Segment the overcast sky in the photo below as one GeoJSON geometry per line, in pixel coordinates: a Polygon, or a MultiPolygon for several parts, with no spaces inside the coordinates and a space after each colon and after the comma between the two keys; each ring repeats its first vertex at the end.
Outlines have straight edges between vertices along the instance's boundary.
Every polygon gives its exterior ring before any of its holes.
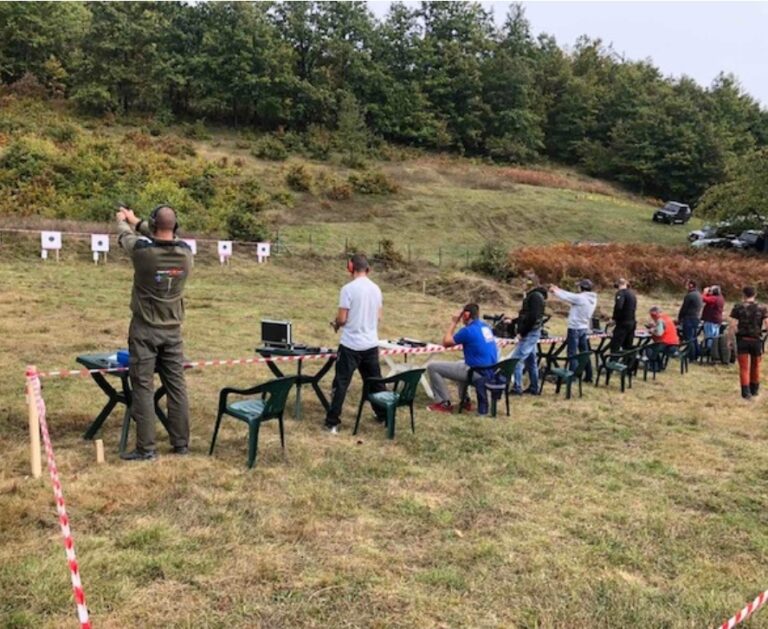
{"type": "MultiPolygon", "coordinates": [[[[572,46],[580,35],[585,34],[611,44],[616,51],[631,59],[650,59],[666,75],[688,75],[707,87],[720,71],[733,73],[747,92],[760,101],[764,108],[768,106],[768,2],[537,2],[522,2],[535,35],[544,32],[555,36],[560,46],[572,46]]],[[[511,3],[504,1],[486,2],[480,4],[493,11],[497,24],[501,24],[511,3]]],[[[369,2],[369,6],[379,18],[385,15],[391,2],[378,0],[369,2]]],[[[418,6],[419,2],[405,2],[411,6],[418,6]]]]}

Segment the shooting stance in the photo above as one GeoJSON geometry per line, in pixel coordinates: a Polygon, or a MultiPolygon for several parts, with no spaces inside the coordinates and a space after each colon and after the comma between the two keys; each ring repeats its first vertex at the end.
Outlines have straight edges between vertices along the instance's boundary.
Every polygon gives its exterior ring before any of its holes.
{"type": "Polygon", "coordinates": [[[163,205],[154,209],[148,221],[137,218],[132,210],[122,206],[116,214],[119,244],[131,257],[135,269],[131,301],[132,316],[128,338],[130,356],[129,373],[133,391],[132,414],[137,426],[136,450],[120,455],[125,461],[156,459],[154,393],[154,374],[156,370],[167,392],[168,410],[168,428],[173,454],[187,454],[189,442],[189,412],[183,365],[183,350],[181,328],[184,316],[183,290],[189,273],[192,253],[188,245],[176,237],[177,224],[175,211],[170,207],[163,205]]]}
{"type": "MultiPolygon", "coordinates": [[[[357,369],[363,379],[381,377],[378,349],[379,341],[377,327],[382,311],[382,297],[381,290],[368,276],[370,269],[367,259],[364,255],[356,254],[347,261],[347,271],[352,275],[352,280],[341,288],[337,317],[330,323],[335,331],[342,330],[337,356],[335,377],[332,384],[331,403],[325,421],[325,430],[333,434],[338,433],[341,424],[340,417],[346,394],[354,373],[357,369]]],[[[383,410],[374,407],[378,421],[384,422],[386,418],[383,410]]],[[[371,385],[371,392],[378,392],[385,389],[384,384],[371,385]]]]}

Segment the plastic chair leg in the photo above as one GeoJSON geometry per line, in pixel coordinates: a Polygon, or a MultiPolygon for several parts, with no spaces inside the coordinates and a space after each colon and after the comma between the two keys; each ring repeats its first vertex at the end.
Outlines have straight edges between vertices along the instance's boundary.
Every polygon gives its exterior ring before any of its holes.
{"type": "Polygon", "coordinates": [[[566,381],[566,400],[571,399],[572,379],[573,378],[568,378],[566,381]]]}
{"type": "Polygon", "coordinates": [[[247,466],[249,469],[253,467],[256,459],[260,424],[260,421],[249,422],[249,432],[248,455],[248,459],[247,466]]]}
{"type": "Polygon", "coordinates": [[[283,414],[281,413],[278,418],[278,421],[280,437],[281,446],[282,450],[285,450],[284,426],[283,414]]]}
{"type": "Polygon", "coordinates": [[[562,382],[562,380],[559,376],[556,381],[556,388],[555,393],[558,394],[560,393],[562,382]]]}
{"type": "Polygon", "coordinates": [[[387,423],[387,435],[388,439],[394,439],[395,431],[395,424],[396,406],[388,406],[386,411],[387,415],[386,421],[387,423]]]}
{"type": "Polygon", "coordinates": [[[209,451],[209,456],[213,454],[216,441],[220,426],[223,413],[221,410],[217,415],[217,416],[210,446],[209,451]]]}
{"type": "Polygon", "coordinates": [[[505,391],[505,398],[506,414],[508,418],[510,415],[510,399],[509,386],[505,391]]]}
{"type": "Polygon", "coordinates": [[[582,398],[583,396],[582,383],[582,379],[583,378],[579,377],[578,382],[579,393],[579,397],[582,398]]]}
{"type": "Polygon", "coordinates": [[[493,392],[489,392],[490,394],[490,416],[494,418],[497,416],[497,400],[493,392]]]}
{"type": "Polygon", "coordinates": [[[621,372],[620,383],[620,389],[623,394],[625,391],[625,385],[626,377],[625,372],[621,372]]]}
{"type": "Polygon", "coordinates": [[[415,434],[415,423],[414,416],[413,401],[409,406],[410,415],[412,432],[413,433],[415,434]]]}

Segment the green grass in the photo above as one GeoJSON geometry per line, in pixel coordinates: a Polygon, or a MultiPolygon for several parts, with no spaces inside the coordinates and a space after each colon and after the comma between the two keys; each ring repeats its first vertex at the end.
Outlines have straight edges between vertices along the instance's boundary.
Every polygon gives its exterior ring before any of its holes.
{"type": "MultiPolygon", "coordinates": [[[[184,460],[164,455],[165,435],[159,430],[160,460],[150,464],[121,464],[116,457],[119,416],[110,417],[103,431],[108,463],[96,466],[92,444],[81,441],[82,432],[103,401],[93,382],[79,378],[44,382],[44,394],[90,609],[96,626],[507,627],[701,627],[721,622],[767,586],[766,403],[741,404],[734,368],[693,366],[686,377],[670,371],[621,395],[616,388],[586,388],[585,397],[566,402],[548,384],[542,399],[514,399],[513,417],[496,420],[429,415],[420,397],[415,436],[402,423],[393,442],[369,419],[356,439],[349,434],[359,383],[350,392],[343,419],[347,430],[336,438],[321,432],[321,407],[307,396],[304,421],[288,420],[286,457],[281,456],[276,425],[263,428],[257,467],[247,471],[244,427],[226,422],[215,457],[206,456],[220,387],[251,384],[269,377],[262,365],[190,371],[193,454],[184,460]]],[[[32,252],[1,258],[0,343],[0,526],[0,625],[11,627],[57,627],[75,624],[74,608],[48,480],[29,479],[22,373],[27,362],[44,368],[73,366],[76,354],[125,346],[131,273],[123,255],[98,268],[70,254],[60,265],[35,260],[32,252]]],[[[335,310],[338,287],[347,279],[338,260],[292,257],[261,267],[238,257],[228,270],[198,262],[188,290],[187,354],[192,358],[251,356],[261,316],[290,316],[299,339],[323,345],[336,341],[326,322],[335,310]]],[[[386,304],[381,336],[438,339],[456,303],[404,289],[379,274],[386,304]]],[[[749,626],[768,627],[767,612],[759,612],[749,626]]],[[[483,303],[483,310],[511,309],[511,303],[483,303]]],[[[655,294],[653,300],[671,308],[674,297],[655,294]]],[[[606,309],[611,295],[600,296],[606,309]]]]}

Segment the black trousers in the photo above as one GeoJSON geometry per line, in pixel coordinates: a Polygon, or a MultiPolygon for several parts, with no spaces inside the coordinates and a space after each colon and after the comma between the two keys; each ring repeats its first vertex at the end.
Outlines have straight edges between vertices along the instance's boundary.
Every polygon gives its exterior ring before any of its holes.
{"type": "MultiPolygon", "coordinates": [[[[340,417],[347,391],[355,371],[358,371],[363,379],[382,377],[379,362],[379,347],[374,347],[368,350],[358,351],[339,345],[337,355],[335,376],[332,385],[330,409],[327,414],[325,422],[327,426],[334,426],[340,424],[340,417]]],[[[380,384],[370,386],[369,392],[375,392],[385,391],[386,387],[380,384]]],[[[379,419],[385,419],[384,410],[374,409],[379,419]]]]}
{"type": "Polygon", "coordinates": [[[611,353],[615,353],[621,350],[628,350],[632,348],[634,340],[634,334],[636,326],[636,323],[622,323],[620,324],[616,324],[611,338],[610,347],[611,353]]]}

